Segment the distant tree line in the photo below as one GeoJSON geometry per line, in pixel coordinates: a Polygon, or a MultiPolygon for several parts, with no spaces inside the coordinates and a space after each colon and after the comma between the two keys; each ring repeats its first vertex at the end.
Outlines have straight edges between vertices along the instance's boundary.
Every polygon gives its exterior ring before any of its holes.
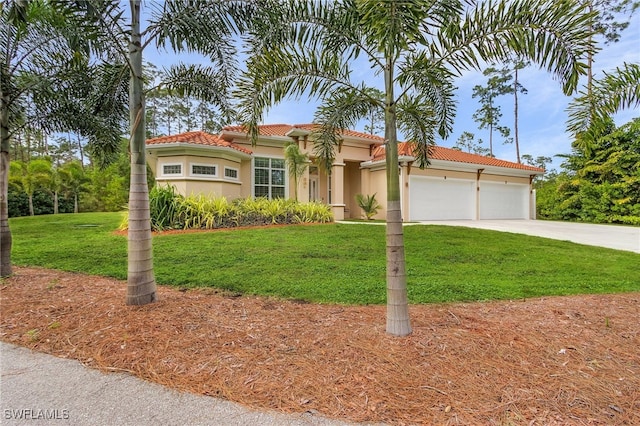
{"type": "Polygon", "coordinates": [[[539,217],[545,219],[605,223],[617,223],[635,225],[640,225],[640,118],[636,118],[630,122],[616,129],[611,120],[588,147],[574,142],[571,154],[562,156],[564,160],[561,173],[553,172],[537,184],[537,207],[539,217]]]}
{"type": "MultiPolygon", "coordinates": [[[[11,157],[8,194],[8,217],[94,211],[117,211],[126,209],[129,192],[129,160],[127,152],[127,141],[123,140],[112,162],[106,166],[99,166],[90,154],[79,154],[86,148],[81,138],[70,134],[56,138],[53,142],[49,142],[42,134],[30,135],[20,133],[11,141],[11,157]]],[[[150,188],[155,180],[148,169],[149,176],[148,181],[150,188]]]]}

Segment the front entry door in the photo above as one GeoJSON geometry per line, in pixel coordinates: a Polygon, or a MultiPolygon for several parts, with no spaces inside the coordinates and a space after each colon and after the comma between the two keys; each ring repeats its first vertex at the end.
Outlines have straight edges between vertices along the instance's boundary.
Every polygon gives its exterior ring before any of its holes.
{"type": "Polygon", "coordinates": [[[309,179],[309,201],[314,202],[314,201],[318,201],[319,197],[319,191],[318,184],[319,186],[319,181],[317,176],[310,176],[309,179]]]}

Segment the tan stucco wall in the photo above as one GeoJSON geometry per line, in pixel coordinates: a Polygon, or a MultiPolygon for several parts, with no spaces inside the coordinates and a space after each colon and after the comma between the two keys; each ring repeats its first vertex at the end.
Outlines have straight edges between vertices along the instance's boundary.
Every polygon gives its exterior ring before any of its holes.
{"type": "Polygon", "coordinates": [[[171,186],[175,187],[177,192],[187,196],[200,194],[211,198],[224,196],[229,200],[233,200],[242,197],[239,184],[226,182],[227,181],[213,181],[191,180],[187,179],[183,180],[161,180],[157,180],[157,184],[163,186],[171,186]]]}
{"type": "Polygon", "coordinates": [[[482,173],[480,177],[480,182],[485,181],[495,182],[508,183],[525,184],[529,184],[529,177],[521,177],[505,176],[486,174],[482,173]]]}
{"type": "Polygon", "coordinates": [[[344,190],[345,218],[359,218],[361,215],[361,210],[358,205],[356,200],[356,196],[358,193],[362,193],[361,182],[361,175],[359,167],[359,163],[353,162],[346,163],[344,178],[345,179],[344,190]]]}
{"type": "Polygon", "coordinates": [[[243,197],[242,189],[246,181],[250,182],[250,161],[234,161],[226,158],[210,157],[190,155],[179,155],[175,156],[162,156],[154,159],[149,163],[155,165],[156,182],[160,185],[173,185],[179,193],[184,195],[201,194],[206,196],[217,197],[223,196],[230,200],[243,197]],[[217,176],[192,176],[191,171],[191,165],[216,165],[217,176]],[[162,167],[168,164],[182,164],[182,176],[167,176],[162,174],[162,167]],[[230,168],[238,171],[238,179],[225,178],[225,168],[230,168]]]}
{"type": "Polygon", "coordinates": [[[166,187],[170,186],[174,187],[177,193],[184,195],[187,194],[186,185],[186,181],[182,180],[168,180],[156,179],[156,185],[166,187]]]}
{"type": "Polygon", "coordinates": [[[370,171],[368,181],[369,179],[369,191],[364,195],[371,195],[376,194],[376,199],[381,207],[374,219],[385,219],[386,217],[387,204],[386,185],[386,169],[379,169],[381,170],[370,171]]]}
{"type": "Polygon", "coordinates": [[[370,155],[369,146],[363,146],[361,145],[355,146],[345,142],[339,152],[336,151],[336,162],[347,162],[351,161],[362,162],[370,160],[370,155]]]}
{"type": "Polygon", "coordinates": [[[252,192],[251,185],[252,181],[251,172],[251,166],[252,162],[249,158],[241,161],[240,180],[242,183],[240,190],[240,198],[246,198],[250,197],[252,192]]]}
{"type": "MultiPolygon", "coordinates": [[[[410,174],[416,176],[422,176],[443,177],[459,179],[477,180],[477,172],[454,171],[450,170],[436,169],[432,168],[420,169],[412,166],[410,174]]],[[[480,175],[480,181],[503,182],[525,184],[529,184],[529,177],[524,177],[512,176],[496,175],[482,172],[480,175]]]]}
{"type": "Polygon", "coordinates": [[[415,167],[411,167],[410,175],[415,176],[425,176],[444,177],[458,179],[476,179],[476,173],[474,172],[455,171],[449,170],[434,169],[430,168],[422,169],[415,167]]]}

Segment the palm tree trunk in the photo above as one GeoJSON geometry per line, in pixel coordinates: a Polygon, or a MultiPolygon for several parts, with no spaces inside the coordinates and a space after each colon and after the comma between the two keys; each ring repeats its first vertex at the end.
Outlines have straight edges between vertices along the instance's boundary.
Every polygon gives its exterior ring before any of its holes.
{"type": "Polygon", "coordinates": [[[79,212],[78,205],[78,197],[77,193],[75,194],[74,195],[74,213],[78,213],[79,212]]]}
{"type": "MultiPolygon", "coordinates": [[[[12,237],[8,221],[8,183],[10,163],[9,119],[9,94],[4,91],[0,87],[0,192],[0,277],[7,277],[12,274],[11,255],[12,237]]],[[[2,75],[7,75],[3,68],[2,75]]]]}
{"type": "Polygon", "coordinates": [[[35,214],[34,215],[33,197],[33,193],[29,193],[31,194],[28,194],[28,201],[30,216],[34,216],[35,214]]]}
{"type": "Polygon", "coordinates": [[[148,190],[146,175],[145,144],[145,121],[144,100],[142,80],[142,51],[140,29],[140,0],[130,0],[131,12],[131,40],[129,48],[131,69],[130,86],[130,115],[131,137],[130,143],[131,159],[131,170],[129,205],[128,249],[128,279],[126,305],[143,305],[156,301],[156,286],[153,268],[152,242],[148,190]]]}
{"type": "Polygon", "coordinates": [[[400,184],[398,166],[398,156],[396,110],[394,101],[393,78],[393,62],[389,59],[385,71],[386,100],[385,115],[386,157],[387,198],[386,250],[387,266],[387,320],[386,329],[387,333],[397,336],[404,336],[412,333],[408,308],[406,269],[400,197],[400,184]]]}
{"type": "Polygon", "coordinates": [[[518,115],[519,111],[518,104],[518,62],[515,62],[515,67],[514,90],[514,139],[516,150],[517,161],[520,165],[521,162],[519,146],[519,142],[518,115]]]}
{"type": "Polygon", "coordinates": [[[84,169],[84,154],[80,136],[79,133],[77,136],[78,148],[80,156],[80,163],[83,169],[84,169]]]}
{"type": "Polygon", "coordinates": [[[58,214],[59,212],[59,206],[58,193],[56,190],[54,193],[54,214],[58,214]]]}

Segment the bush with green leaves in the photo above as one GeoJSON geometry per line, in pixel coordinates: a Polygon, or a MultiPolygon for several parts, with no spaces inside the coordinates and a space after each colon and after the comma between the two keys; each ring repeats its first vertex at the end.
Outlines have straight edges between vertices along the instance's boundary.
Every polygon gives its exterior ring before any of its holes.
{"type": "MultiPolygon", "coordinates": [[[[14,190],[8,190],[8,217],[29,216],[29,205],[28,196],[26,193],[14,190]]],[[[33,197],[34,215],[54,214],[53,202],[51,194],[44,190],[34,190],[33,197]]],[[[74,213],[73,200],[63,196],[59,197],[59,213],[74,213]]]]}
{"type": "Polygon", "coordinates": [[[637,118],[617,129],[612,122],[597,137],[589,141],[578,139],[574,142],[572,154],[564,156],[563,171],[558,174],[554,173],[536,184],[538,217],[545,219],[603,223],[618,223],[632,225],[640,225],[640,118],[637,118]]]}
{"type": "MultiPolygon", "coordinates": [[[[230,202],[224,197],[215,197],[211,198],[200,194],[187,196],[183,196],[177,193],[174,187],[168,186],[159,186],[152,189],[150,193],[150,210],[152,229],[156,231],[175,229],[213,229],[280,224],[325,223],[333,221],[333,216],[329,206],[316,202],[300,203],[290,199],[279,199],[269,200],[265,198],[253,198],[237,199],[230,202]]],[[[126,229],[128,225],[128,214],[119,228],[126,229]]]]}
{"type": "Polygon", "coordinates": [[[152,224],[152,229],[160,231],[168,229],[181,229],[183,225],[180,220],[180,208],[182,196],[176,192],[175,187],[171,186],[162,186],[158,185],[151,189],[149,195],[150,209],[150,213],[152,224]]]}
{"type": "Polygon", "coordinates": [[[376,194],[374,193],[373,195],[369,195],[357,194],[356,196],[356,200],[359,206],[364,212],[365,216],[367,220],[371,220],[377,213],[381,206],[380,205],[375,198],[376,194]]]}

